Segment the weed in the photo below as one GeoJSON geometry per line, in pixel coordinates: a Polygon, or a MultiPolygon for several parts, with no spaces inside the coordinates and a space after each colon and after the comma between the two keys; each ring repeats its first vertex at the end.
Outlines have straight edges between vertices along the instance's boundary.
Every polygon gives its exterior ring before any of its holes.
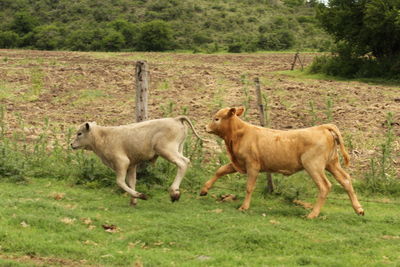
{"type": "Polygon", "coordinates": [[[270,122],[271,124],[270,117],[270,108],[269,99],[267,94],[262,94],[262,98],[264,102],[264,107],[265,123],[265,127],[270,127],[270,122]]]}
{"type": "Polygon", "coordinates": [[[31,70],[31,81],[32,85],[31,90],[31,94],[34,99],[37,99],[41,94],[43,90],[43,83],[44,75],[43,71],[37,68],[35,68],[31,70]]]}
{"type": "Polygon", "coordinates": [[[170,87],[170,86],[167,80],[165,80],[158,86],[158,90],[161,91],[168,91],[170,87]]]}
{"type": "Polygon", "coordinates": [[[387,130],[385,134],[385,138],[379,146],[379,154],[374,157],[370,159],[370,170],[366,173],[365,178],[365,183],[361,186],[369,191],[375,193],[380,193],[387,194],[399,192],[400,188],[400,185],[396,176],[396,171],[394,165],[394,157],[393,148],[395,137],[393,126],[393,114],[388,112],[386,122],[386,126],[387,130]]]}
{"type": "Polygon", "coordinates": [[[326,101],[326,111],[325,109],[326,121],[328,122],[332,122],[333,120],[333,99],[330,97],[328,97],[326,101]]]}
{"type": "Polygon", "coordinates": [[[160,108],[162,112],[162,116],[164,117],[168,117],[173,116],[174,111],[176,106],[176,102],[170,100],[169,102],[160,106],[160,108]]]}
{"type": "Polygon", "coordinates": [[[244,96],[243,103],[244,108],[245,106],[245,111],[243,115],[244,120],[245,119],[249,119],[247,117],[248,110],[250,109],[250,104],[252,99],[249,88],[250,84],[250,82],[248,78],[247,79],[247,75],[243,74],[242,76],[241,74],[241,80],[243,87],[242,86],[244,96]]]}
{"type": "Polygon", "coordinates": [[[309,102],[309,113],[311,117],[311,125],[313,126],[317,125],[319,120],[318,121],[318,117],[315,109],[315,105],[313,101],[311,99],[309,102]]]}

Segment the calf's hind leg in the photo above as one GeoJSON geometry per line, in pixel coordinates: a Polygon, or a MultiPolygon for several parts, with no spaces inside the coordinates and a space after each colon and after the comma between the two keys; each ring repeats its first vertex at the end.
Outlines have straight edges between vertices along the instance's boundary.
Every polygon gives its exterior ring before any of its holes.
{"type": "Polygon", "coordinates": [[[179,147],[171,146],[166,148],[160,149],[157,150],[158,154],[174,164],[178,167],[178,170],[175,178],[172,184],[169,189],[170,196],[172,202],[179,200],[180,196],[180,194],[179,187],[184,176],[186,172],[190,160],[182,155],[179,151],[179,147]]]}
{"type": "Polygon", "coordinates": [[[320,171],[316,170],[308,170],[306,169],[309,174],[313,179],[319,190],[319,194],[318,195],[317,200],[311,212],[311,213],[306,217],[310,219],[315,218],[319,215],[321,208],[322,208],[331,189],[331,184],[325,175],[324,170],[320,171]]]}
{"type": "Polygon", "coordinates": [[[339,163],[338,158],[336,158],[330,163],[329,163],[326,169],[330,172],[341,185],[346,190],[352,204],[353,208],[358,215],[364,215],[364,211],[361,205],[358,200],[353,188],[350,175],[343,170],[339,163]]]}

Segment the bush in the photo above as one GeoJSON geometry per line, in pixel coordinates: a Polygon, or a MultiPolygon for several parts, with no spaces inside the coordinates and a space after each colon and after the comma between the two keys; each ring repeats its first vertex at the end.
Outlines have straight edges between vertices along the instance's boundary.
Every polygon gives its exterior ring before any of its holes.
{"type": "Polygon", "coordinates": [[[337,45],[336,50],[335,48],[336,53],[330,56],[325,55],[323,56],[315,57],[309,68],[309,73],[321,73],[334,76],[338,76],[348,78],[375,78],[379,77],[394,78],[400,78],[400,57],[384,58],[379,59],[370,55],[364,56],[356,56],[360,53],[358,51],[354,52],[354,48],[344,43],[337,45]]]}
{"type": "Polygon", "coordinates": [[[242,52],[244,47],[244,43],[240,41],[236,41],[228,45],[228,52],[233,53],[238,53],[242,52]]]}
{"type": "Polygon", "coordinates": [[[109,25],[110,27],[116,31],[122,34],[124,38],[124,44],[125,42],[124,48],[128,48],[132,49],[136,48],[140,35],[140,31],[139,27],[135,24],[122,19],[112,21],[109,25]]]}
{"type": "Polygon", "coordinates": [[[18,34],[12,31],[7,31],[3,32],[0,32],[0,48],[15,48],[19,46],[21,41],[18,34]]]}
{"type": "Polygon", "coordinates": [[[211,36],[205,32],[196,32],[193,36],[193,43],[197,45],[203,45],[201,44],[211,43],[213,40],[211,36]]]}
{"type": "Polygon", "coordinates": [[[55,25],[43,25],[45,26],[40,26],[35,28],[33,32],[33,45],[37,48],[41,50],[53,50],[59,48],[63,46],[63,36],[60,28],[55,25]]]}
{"type": "Polygon", "coordinates": [[[167,22],[160,20],[156,20],[149,22],[142,25],[140,37],[138,42],[138,46],[139,50],[146,51],[163,51],[168,50],[173,48],[174,46],[172,35],[172,31],[171,27],[167,22]]]}
{"type": "Polygon", "coordinates": [[[101,51],[105,50],[104,45],[104,39],[107,33],[104,29],[84,27],[84,28],[72,32],[69,36],[66,42],[66,48],[77,51],[101,51]]]}
{"type": "Polygon", "coordinates": [[[106,51],[120,51],[124,46],[125,48],[125,39],[122,33],[119,32],[112,29],[108,29],[103,39],[103,45],[102,45],[106,51]]]}
{"type": "Polygon", "coordinates": [[[69,36],[66,42],[66,45],[69,49],[77,51],[87,51],[91,50],[94,37],[94,33],[93,30],[89,29],[81,29],[79,30],[73,31],[69,36]]]}
{"type": "Polygon", "coordinates": [[[293,47],[295,43],[295,38],[292,32],[287,30],[280,30],[280,31],[267,34],[260,34],[258,38],[257,47],[263,50],[282,50],[289,49],[293,47]]]}
{"type": "Polygon", "coordinates": [[[28,12],[22,11],[23,12],[19,12],[15,13],[13,23],[12,21],[11,29],[17,33],[23,35],[28,33],[32,31],[39,24],[36,18],[33,16],[28,12]]]}

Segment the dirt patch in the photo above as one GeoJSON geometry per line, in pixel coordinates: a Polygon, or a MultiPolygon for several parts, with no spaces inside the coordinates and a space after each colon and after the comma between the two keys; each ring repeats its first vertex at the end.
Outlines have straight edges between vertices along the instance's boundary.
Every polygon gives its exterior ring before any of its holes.
{"type": "MultiPolygon", "coordinates": [[[[201,134],[205,137],[204,127],[214,112],[222,107],[244,105],[249,107],[245,119],[255,124],[259,124],[253,79],[258,76],[261,80],[263,93],[267,96],[270,127],[278,129],[291,129],[329,122],[335,123],[342,132],[356,168],[366,168],[370,158],[379,148],[379,141],[387,130],[387,117],[389,112],[393,114],[392,124],[396,136],[400,136],[400,120],[399,87],[374,85],[358,82],[298,79],[276,72],[290,69],[294,53],[239,54],[207,55],[164,53],[106,53],[52,52],[12,50],[0,50],[0,86],[7,89],[7,95],[0,94],[0,104],[6,107],[6,122],[11,132],[21,128],[32,139],[39,135],[46,124],[60,129],[59,138],[63,139],[67,129],[86,121],[94,121],[102,125],[119,125],[134,122],[135,102],[135,65],[137,60],[148,60],[150,72],[150,88],[149,109],[150,119],[187,113],[201,134]]],[[[305,53],[301,55],[306,65],[310,63],[315,54],[305,53]]],[[[394,143],[396,154],[400,149],[398,138],[394,143]]],[[[400,158],[394,161],[399,166],[400,158]]]]}
{"type": "MultiPolygon", "coordinates": [[[[48,257],[30,256],[26,255],[22,256],[0,255],[0,259],[16,262],[29,264],[31,266],[69,266],[73,267],[78,266],[95,266],[93,265],[89,265],[86,260],[76,261],[71,260],[67,259],[55,258],[48,257]]],[[[98,266],[100,265],[95,265],[98,266]]]]}

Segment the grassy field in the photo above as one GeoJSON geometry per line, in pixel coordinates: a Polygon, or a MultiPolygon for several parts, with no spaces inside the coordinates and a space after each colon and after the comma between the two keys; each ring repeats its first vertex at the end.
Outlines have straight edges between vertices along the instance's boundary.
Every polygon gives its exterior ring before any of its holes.
{"type": "Polygon", "coordinates": [[[239,195],[239,200],[231,202],[220,202],[211,196],[201,198],[194,192],[184,191],[181,200],[171,204],[166,188],[141,189],[149,192],[151,197],[148,201],[140,201],[136,208],[128,207],[128,197],[116,189],[90,189],[51,179],[34,179],[27,183],[19,184],[0,181],[0,198],[2,202],[0,212],[0,266],[7,266],[59,266],[296,266],[300,265],[323,266],[398,266],[400,262],[399,202],[394,199],[379,199],[373,202],[362,202],[366,211],[366,217],[355,216],[346,195],[334,192],[329,198],[319,219],[312,220],[304,219],[307,212],[303,207],[295,205],[278,196],[263,197],[260,191],[256,192],[249,212],[240,212],[236,209],[244,196],[244,190],[234,191],[218,188],[213,191],[217,196],[221,193],[233,193],[239,195]]]}

